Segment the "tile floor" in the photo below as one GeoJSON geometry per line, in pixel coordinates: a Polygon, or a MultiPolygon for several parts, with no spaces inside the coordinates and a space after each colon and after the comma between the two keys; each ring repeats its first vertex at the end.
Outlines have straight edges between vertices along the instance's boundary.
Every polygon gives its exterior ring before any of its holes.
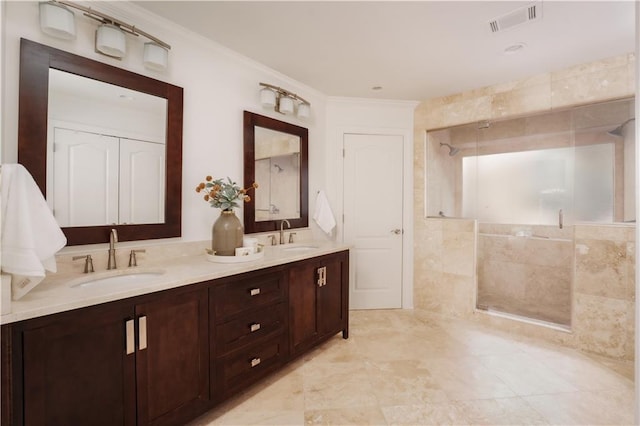
{"type": "Polygon", "coordinates": [[[488,329],[480,325],[459,320],[443,319],[418,311],[391,310],[387,311],[351,311],[350,338],[344,341],[339,334],[312,352],[235,398],[195,420],[190,426],[219,425],[302,425],[306,424],[341,425],[532,425],[545,424],[580,425],[627,425],[633,423],[634,388],[632,363],[614,362],[543,342],[488,329]]]}

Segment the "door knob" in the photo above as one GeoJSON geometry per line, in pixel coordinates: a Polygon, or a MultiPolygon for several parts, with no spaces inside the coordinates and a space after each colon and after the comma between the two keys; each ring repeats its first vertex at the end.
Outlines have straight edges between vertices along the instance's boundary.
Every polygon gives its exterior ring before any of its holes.
{"type": "Polygon", "coordinates": [[[403,233],[404,232],[400,229],[394,229],[390,231],[392,232],[391,233],[398,235],[403,233]]]}

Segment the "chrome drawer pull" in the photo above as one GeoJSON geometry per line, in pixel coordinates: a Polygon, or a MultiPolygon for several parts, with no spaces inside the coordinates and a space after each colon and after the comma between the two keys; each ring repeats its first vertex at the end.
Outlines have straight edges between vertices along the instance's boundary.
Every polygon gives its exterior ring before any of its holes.
{"type": "Polygon", "coordinates": [[[261,359],[259,358],[253,358],[251,361],[251,366],[252,368],[260,364],[261,363],[261,359]]]}
{"type": "Polygon", "coordinates": [[[250,325],[250,331],[253,332],[260,330],[261,326],[261,324],[259,323],[254,323],[250,325]]]}
{"type": "Polygon", "coordinates": [[[252,288],[254,289],[250,289],[250,295],[252,296],[259,295],[260,293],[260,288],[252,288]]]}
{"type": "Polygon", "coordinates": [[[325,267],[321,267],[317,269],[318,278],[317,285],[320,287],[326,285],[326,265],[325,267]]]}
{"type": "Polygon", "coordinates": [[[133,354],[135,350],[135,329],[134,320],[127,320],[125,324],[126,330],[126,355],[133,354]]]}
{"type": "Polygon", "coordinates": [[[146,316],[143,316],[139,318],[139,350],[143,350],[147,348],[147,320],[146,316]]]}

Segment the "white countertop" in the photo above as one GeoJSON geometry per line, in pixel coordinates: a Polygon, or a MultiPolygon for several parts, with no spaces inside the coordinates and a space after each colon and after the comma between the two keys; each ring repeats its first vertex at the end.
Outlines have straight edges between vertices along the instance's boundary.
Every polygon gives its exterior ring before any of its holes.
{"type": "Polygon", "coordinates": [[[309,242],[279,246],[266,246],[264,257],[253,261],[237,263],[215,263],[208,260],[205,253],[197,256],[181,257],[170,261],[154,262],[150,260],[135,268],[122,267],[118,271],[125,274],[132,270],[143,272],[164,271],[150,282],[101,285],[82,287],[71,287],[74,283],[90,277],[95,278],[112,274],[113,271],[98,271],[91,274],[53,274],[49,276],[33,290],[18,301],[13,301],[10,313],[0,316],[0,324],[6,324],[47,315],[137,296],[205,281],[244,273],[349,249],[348,245],[338,243],[316,242],[309,242]],[[301,251],[288,251],[282,249],[294,246],[313,246],[318,248],[301,251]]]}

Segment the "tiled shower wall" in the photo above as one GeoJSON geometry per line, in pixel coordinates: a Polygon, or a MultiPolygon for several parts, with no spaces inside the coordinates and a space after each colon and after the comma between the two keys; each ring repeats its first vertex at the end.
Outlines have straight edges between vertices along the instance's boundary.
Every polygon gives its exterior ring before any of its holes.
{"type": "Polygon", "coordinates": [[[582,349],[617,358],[632,360],[634,356],[635,270],[635,226],[619,226],[575,225],[575,275],[573,295],[573,330],[576,340],[575,344],[582,349]]]}
{"type": "Polygon", "coordinates": [[[415,243],[414,298],[415,307],[447,315],[471,318],[513,331],[538,336],[586,350],[617,358],[633,360],[634,307],[633,256],[635,250],[634,227],[581,225],[575,227],[575,264],[572,297],[572,333],[475,312],[476,276],[476,226],[474,220],[425,218],[425,131],[467,123],[549,110],[569,106],[633,96],[635,92],[635,55],[628,54],[533,77],[527,79],[422,102],[416,109],[414,139],[414,239],[415,243]]]}
{"type": "Polygon", "coordinates": [[[537,319],[567,326],[571,325],[571,293],[574,265],[573,227],[531,226],[518,226],[499,224],[483,224],[479,225],[477,257],[478,261],[477,274],[478,283],[477,304],[488,309],[537,319]]]}

